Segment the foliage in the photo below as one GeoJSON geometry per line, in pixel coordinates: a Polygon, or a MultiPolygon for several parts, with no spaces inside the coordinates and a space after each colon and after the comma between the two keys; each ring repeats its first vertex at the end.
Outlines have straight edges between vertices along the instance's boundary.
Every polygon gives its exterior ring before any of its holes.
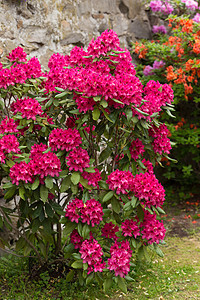
{"type": "Polygon", "coordinates": [[[78,279],[81,286],[96,281],[107,290],[114,284],[126,293],[126,280],[132,280],[129,271],[137,256],[149,259],[147,248],[163,256],[158,244],[164,239],[165,229],[162,222],[157,219],[157,215],[163,213],[162,206],[165,197],[164,190],[153,173],[153,165],[169,154],[171,147],[166,126],[157,120],[162,108],[170,112],[172,108],[173,94],[169,85],[151,81],[144,87],[136,76],[129,51],[119,48],[119,39],[112,30],[103,33],[96,41],[92,40],[86,51],[76,47],[67,55],[53,54],[49,62],[49,71],[42,74],[40,65],[36,57],[28,60],[25,52],[19,46],[8,55],[9,63],[0,67],[0,83],[1,103],[5,116],[0,125],[0,159],[4,177],[3,181],[4,197],[7,201],[13,203],[13,208],[0,207],[1,223],[17,233],[16,251],[23,251],[24,256],[35,256],[30,268],[32,277],[38,277],[40,273],[61,267],[61,272],[68,282],[78,279]],[[11,221],[17,216],[17,226],[11,221]]]}
{"type": "Polygon", "coordinates": [[[176,117],[171,121],[166,113],[162,114],[161,120],[166,122],[171,133],[171,139],[174,144],[172,152],[172,156],[176,158],[180,163],[176,164],[165,159],[163,163],[167,166],[166,171],[163,172],[165,177],[169,180],[170,185],[174,184],[175,191],[179,187],[180,193],[191,192],[199,194],[200,162],[199,148],[200,140],[199,142],[200,130],[198,124],[200,112],[200,102],[199,98],[200,90],[200,61],[199,57],[200,35],[200,25],[187,17],[179,17],[170,15],[168,20],[171,31],[169,36],[165,35],[161,35],[155,36],[155,40],[151,41],[143,41],[134,45],[134,51],[141,59],[137,67],[138,73],[144,83],[151,79],[158,80],[162,83],[169,83],[173,89],[174,95],[175,110],[172,114],[176,117]]]}

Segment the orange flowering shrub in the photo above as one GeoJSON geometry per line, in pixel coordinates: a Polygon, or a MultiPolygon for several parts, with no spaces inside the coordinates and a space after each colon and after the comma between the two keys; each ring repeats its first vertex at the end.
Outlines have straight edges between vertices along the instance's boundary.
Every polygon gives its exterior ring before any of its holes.
{"type": "Polygon", "coordinates": [[[174,185],[185,192],[195,191],[193,192],[200,194],[200,187],[199,183],[200,175],[200,155],[199,151],[200,143],[200,128],[199,124],[200,112],[200,24],[187,17],[179,17],[170,15],[169,20],[169,35],[157,35],[153,41],[146,41],[133,46],[133,53],[138,54],[138,49],[145,49],[145,56],[142,61],[138,60],[137,70],[144,84],[151,79],[164,83],[168,83],[173,88],[175,99],[175,110],[172,114],[176,117],[169,123],[168,115],[165,113],[161,116],[161,120],[167,123],[172,135],[171,139],[174,143],[172,154],[178,161],[178,165],[176,163],[162,160],[162,164],[166,165],[166,171],[164,175],[170,181],[170,185],[174,185]]]}

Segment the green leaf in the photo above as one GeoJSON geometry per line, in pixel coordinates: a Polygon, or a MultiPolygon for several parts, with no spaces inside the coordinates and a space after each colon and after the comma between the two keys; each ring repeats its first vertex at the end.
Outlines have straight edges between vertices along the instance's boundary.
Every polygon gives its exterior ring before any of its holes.
{"type": "Polygon", "coordinates": [[[112,198],[111,201],[112,209],[118,214],[119,214],[121,207],[118,200],[116,198],[112,198]]]}
{"type": "Polygon", "coordinates": [[[82,269],[83,268],[83,264],[82,260],[78,260],[76,261],[73,263],[72,263],[71,267],[73,267],[75,269],[82,269]]]}
{"type": "Polygon", "coordinates": [[[75,274],[75,270],[70,270],[67,274],[67,276],[65,278],[66,282],[71,282],[73,279],[75,274]]]}
{"type": "Polygon", "coordinates": [[[140,221],[143,221],[144,217],[144,212],[141,206],[142,205],[138,205],[137,210],[137,215],[140,221]]]}
{"type": "Polygon", "coordinates": [[[94,277],[94,273],[90,273],[90,274],[86,279],[86,285],[90,284],[92,281],[94,277]]]}
{"type": "Polygon", "coordinates": [[[97,121],[99,118],[100,114],[100,110],[97,108],[95,108],[92,113],[93,120],[97,121]]]}
{"type": "Polygon", "coordinates": [[[53,178],[51,177],[46,177],[45,182],[46,187],[50,189],[54,188],[53,187],[53,178]]]}
{"type": "Polygon", "coordinates": [[[47,201],[48,197],[48,189],[43,185],[41,185],[40,188],[40,196],[42,201],[45,202],[47,201]]]}
{"type": "Polygon", "coordinates": [[[134,209],[137,205],[137,199],[134,195],[131,200],[131,205],[134,209]]]}
{"type": "Polygon", "coordinates": [[[93,98],[95,102],[99,102],[101,100],[101,96],[97,96],[93,97],[93,98]]]}
{"type": "Polygon", "coordinates": [[[164,255],[162,251],[157,244],[154,244],[154,249],[155,251],[160,257],[164,257],[164,255]]]}
{"type": "Polygon", "coordinates": [[[77,223],[73,222],[67,222],[67,224],[66,224],[64,229],[63,232],[63,233],[65,236],[72,232],[77,226],[77,223]]]}
{"type": "Polygon", "coordinates": [[[139,160],[137,161],[139,165],[142,169],[146,169],[146,168],[142,162],[143,161],[139,160]]]}
{"type": "Polygon", "coordinates": [[[165,214],[165,212],[162,208],[158,207],[157,208],[158,212],[163,213],[161,214],[165,214]]]}
{"type": "Polygon", "coordinates": [[[85,169],[86,172],[91,173],[95,173],[96,172],[94,168],[95,167],[89,167],[85,169]]]}
{"type": "Polygon", "coordinates": [[[116,99],[112,98],[113,101],[117,103],[125,105],[124,104],[124,103],[116,99]]]}
{"type": "Polygon", "coordinates": [[[84,224],[84,225],[82,229],[82,236],[84,239],[88,239],[89,238],[90,228],[88,224],[84,224]]]}
{"type": "Polygon", "coordinates": [[[77,172],[73,172],[71,176],[71,180],[74,185],[77,185],[79,183],[80,179],[80,174],[77,172]]]}
{"type": "Polygon", "coordinates": [[[136,107],[134,107],[135,110],[145,116],[149,116],[149,114],[144,112],[136,107]]]}
{"type": "Polygon", "coordinates": [[[105,102],[107,101],[103,99],[100,101],[100,105],[104,107],[102,108],[106,108],[108,106],[108,102],[105,102]]]}
{"type": "Polygon", "coordinates": [[[58,99],[63,97],[67,95],[68,95],[68,91],[65,91],[60,93],[54,96],[56,97],[54,98],[58,99]]]}
{"type": "Polygon", "coordinates": [[[32,184],[31,189],[34,190],[38,188],[40,182],[38,177],[37,176],[35,180],[32,184]]]}
{"type": "Polygon", "coordinates": [[[108,278],[104,281],[103,286],[104,291],[106,292],[112,287],[113,281],[112,277],[110,278],[108,278]]]}
{"type": "Polygon", "coordinates": [[[113,122],[110,118],[108,114],[103,108],[103,106],[101,109],[103,113],[107,120],[109,120],[112,124],[113,122]]]}
{"type": "Polygon", "coordinates": [[[132,282],[136,280],[128,275],[126,275],[125,278],[127,281],[132,282]]]}
{"type": "Polygon", "coordinates": [[[112,198],[114,194],[114,191],[110,191],[106,194],[105,195],[102,200],[104,202],[106,202],[112,198]]]}
{"type": "Polygon", "coordinates": [[[68,175],[68,176],[64,178],[61,184],[60,192],[62,193],[68,190],[70,186],[71,182],[71,176],[68,175]]]}
{"type": "Polygon", "coordinates": [[[111,155],[112,151],[110,147],[108,147],[104,149],[101,153],[99,157],[99,161],[100,163],[107,159],[110,155],[111,155]]]}
{"type": "Polygon", "coordinates": [[[14,185],[5,193],[4,198],[5,200],[10,199],[15,195],[16,190],[16,186],[14,185]]]}
{"type": "Polygon", "coordinates": [[[54,214],[54,212],[49,203],[47,201],[45,204],[45,211],[48,217],[53,218],[54,214]]]}
{"type": "Polygon", "coordinates": [[[122,291],[122,292],[127,293],[127,288],[125,279],[119,276],[116,278],[117,282],[117,283],[119,287],[122,291]]]}
{"type": "Polygon", "coordinates": [[[25,199],[25,195],[24,197],[25,191],[24,187],[19,187],[19,193],[20,199],[21,197],[24,201],[25,199]]]}
{"type": "Polygon", "coordinates": [[[59,87],[55,87],[56,90],[61,92],[66,91],[64,89],[59,87]]]}
{"type": "Polygon", "coordinates": [[[92,186],[88,185],[88,181],[81,176],[80,177],[80,182],[83,186],[84,187],[87,189],[91,190],[92,188],[92,186]]]}

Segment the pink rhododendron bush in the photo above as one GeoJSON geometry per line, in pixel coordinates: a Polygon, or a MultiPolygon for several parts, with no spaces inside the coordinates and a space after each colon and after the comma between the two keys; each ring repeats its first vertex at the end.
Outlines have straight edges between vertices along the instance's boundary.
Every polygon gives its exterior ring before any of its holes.
{"type": "Polygon", "coordinates": [[[67,281],[79,280],[80,284],[98,282],[107,291],[115,281],[122,290],[126,292],[126,280],[132,281],[134,261],[139,257],[149,258],[149,251],[155,251],[162,256],[159,245],[163,240],[166,232],[160,217],[163,212],[162,207],[165,197],[165,191],[154,175],[153,166],[161,161],[162,156],[168,156],[171,146],[168,136],[169,132],[165,124],[161,124],[157,119],[163,108],[172,109],[173,93],[169,85],[150,80],[145,87],[138,79],[128,51],[120,48],[117,34],[110,30],[90,42],[87,51],[75,46],[69,55],[53,54],[49,61],[49,71],[43,74],[37,58],[28,59],[26,53],[19,47],[13,50],[8,57],[9,63],[0,65],[0,91],[3,116],[0,126],[0,160],[3,179],[2,184],[7,202],[13,201],[13,210],[0,206],[0,223],[17,233],[16,250],[25,255],[35,256],[35,264],[32,273],[49,268],[58,261],[64,266],[67,281]],[[17,227],[13,222],[13,217],[17,217],[17,227]]]}

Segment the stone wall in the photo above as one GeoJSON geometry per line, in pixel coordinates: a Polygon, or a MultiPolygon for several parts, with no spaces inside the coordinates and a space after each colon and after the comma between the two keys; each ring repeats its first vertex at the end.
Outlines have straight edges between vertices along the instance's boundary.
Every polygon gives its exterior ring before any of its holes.
{"type": "Polygon", "coordinates": [[[66,54],[76,45],[81,46],[87,46],[90,40],[98,36],[106,29],[113,29],[118,35],[120,39],[122,47],[129,47],[131,41],[134,41],[139,38],[151,38],[151,29],[150,22],[141,0],[0,0],[0,47],[3,51],[4,58],[15,46],[22,46],[29,55],[38,57],[41,63],[46,67],[49,57],[54,53],[58,52],[66,54]]]}

